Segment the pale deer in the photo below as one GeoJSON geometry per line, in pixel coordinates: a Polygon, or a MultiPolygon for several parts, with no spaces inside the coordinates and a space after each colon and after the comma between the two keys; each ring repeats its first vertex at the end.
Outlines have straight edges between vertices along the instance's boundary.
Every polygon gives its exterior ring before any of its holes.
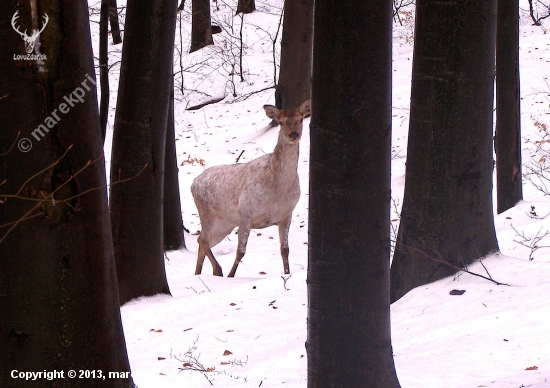
{"type": "Polygon", "coordinates": [[[274,225],[279,227],[280,248],[285,275],[290,273],[288,258],[289,253],[288,236],[293,211],[299,199],[300,191],[297,169],[299,154],[299,144],[302,134],[302,122],[304,117],[310,113],[310,101],[306,100],[299,108],[280,110],[271,105],[263,105],[268,118],[279,121],[280,129],[277,144],[273,152],[246,163],[216,166],[207,169],[192,182],[191,191],[198,210],[202,229],[198,238],[199,248],[195,275],[201,273],[205,256],[208,256],[213,268],[213,275],[223,276],[222,269],[212,253],[211,249],[226,237],[238,225],[238,244],[235,261],[228,276],[233,278],[241,260],[245,254],[248,237],[251,229],[259,229],[274,225]]]}

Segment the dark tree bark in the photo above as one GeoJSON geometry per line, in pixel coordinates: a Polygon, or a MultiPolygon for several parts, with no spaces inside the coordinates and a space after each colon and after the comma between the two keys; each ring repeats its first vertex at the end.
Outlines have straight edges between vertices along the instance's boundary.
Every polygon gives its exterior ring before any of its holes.
{"type": "Polygon", "coordinates": [[[211,26],[210,0],[192,0],[192,20],[191,43],[190,53],[191,53],[209,45],[213,44],[211,26]]]}
{"type": "Polygon", "coordinates": [[[113,42],[114,45],[122,43],[121,33],[119,23],[118,15],[117,0],[110,0],[110,15],[109,17],[113,42]]]}
{"type": "Polygon", "coordinates": [[[165,154],[164,197],[163,219],[164,225],[164,246],[166,250],[176,250],[186,246],[183,233],[183,222],[182,218],[178,174],[178,167],[176,151],[175,134],[174,109],[174,96],[173,77],[168,113],[165,154]]]}
{"type": "Polygon", "coordinates": [[[313,56],[309,223],[308,312],[308,387],[399,388],[392,356],[389,315],[390,189],[391,129],[391,55],[392,1],[316,0],[314,16],[315,33],[313,56]]]}
{"type": "Polygon", "coordinates": [[[453,274],[456,270],[489,253],[498,249],[494,227],[492,197],[492,125],[496,2],[491,0],[473,0],[458,2],[442,2],[435,0],[417,0],[408,151],[404,199],[397,244],[391,271],[391,300],[395,301],[413,288],[453,274]]]}
{"type": "Polygon", "coordinates": [[[251,13],[256,10],[255,5],[255,0],[238,0],[238,4],[236,14],[242,13],[246,14],[251,13]]]}
{"type": "Polygon", "coordinates": [[[276,107],[280,109],[292,108],[298,106],[304,101],[310,98],[311,88],[311,70],[312,50],[313,28],[313,0],[296,1],[294,0],[286,0],[284,7],[284,16],[281,46],[281,57],[279,78],[275,94],[276,107]]]}
{"type": "Polygon", "coordinates": [[[2,78],[0,85],[0,194],[0,295],[0,387],[133,387],[132,379],[71,379],[66,376],[69,370],[92,370],[130,372],[121,322],[106,189],[106,183],[94,71],[87,2],[83,0],[42,1],[37,10],[40,20],[45,12],[50,19],[41,37],[41,51],[48,57],[42,64],[44,72],[38,71],[39,63],[35,61],[14,61],[13,54],[24,54],[23,40],[11,29],[10,20],[15,10],[19,10],[22,20],[29,24],[31,10],[15,0],[0,1],[0,71],[2,78]],[[31,382],[11,377],[11,370],[26,371],[64,371],[64,378],[42,379],[31,382]],[[10,147],[19,134],[19,149],[10,147]],[[5,198],[2,194],[18,194],[21,198],[5,198]],[[83,101],[75,99],[78,94],[83,101]]]}
{"type": "Polygon", "coordinates": [[[163,195],[166,130],[171,84],[177,0],[129,0],[125,28],[125,40],[122,59],[120,81],[114,129],[111,169],[111,210],[113,235],[121,304],[134,298],[162,293],[169,294],[164,265],[163,220],[163,195]],[[147,167],[138,177],[132,178],[141,171],[147,163],[147,167]],[[129,178],[133,179],[119,184],[115,182],[129,178]]]}
{"type": "Polygon", "coordinates": [[[522,198],[521,147],[520,87],[519,64],[519,0],[498,0],[497,23],[496,64],[496,128],[495,141],[497,184],[497,212],[501,213],[516,205],[522,198]]]}
{"type": "Polygon", "coordinates": [[[100,108],[100,124],[103,144],[105,141],[109,109],[109,96],[110,92],[109,87],[108,60],[108,26],[110,11],[110,0],[102,0],[101,4],[100,17],[99,46],[100,85],[101,89],[100,108]]]}

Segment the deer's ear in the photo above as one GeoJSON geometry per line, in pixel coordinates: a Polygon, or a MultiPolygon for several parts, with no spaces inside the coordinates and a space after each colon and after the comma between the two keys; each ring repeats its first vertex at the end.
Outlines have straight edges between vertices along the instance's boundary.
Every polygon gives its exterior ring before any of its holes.
{"type": "Polygon", "coordinates": [[[311,100],[307,100],[303,102],[299,108],[300,113],[302,116],[303,117],[309,115],[311,111],[311,100]]]}
{"type": "Polygon", "coordinates": [[[274,120],[278,120],[280,111],[274,106],[270,105],[264,105],[263,107],[266,113],[267,117],[274,120]]]}

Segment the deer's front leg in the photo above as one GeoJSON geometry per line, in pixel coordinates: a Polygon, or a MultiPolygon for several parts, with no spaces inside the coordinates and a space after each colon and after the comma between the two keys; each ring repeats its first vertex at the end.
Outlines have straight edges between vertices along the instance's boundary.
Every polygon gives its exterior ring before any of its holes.
{"type": "Polygon", "coordinates": [[[285,275],[290,273],[289,266],[288,255],[289,257],[289,252],[288,235],[292,217],[292,213],[284,220],[278,224],[280,241],[280,249],[283,262],[283,267],[285,275]]]}

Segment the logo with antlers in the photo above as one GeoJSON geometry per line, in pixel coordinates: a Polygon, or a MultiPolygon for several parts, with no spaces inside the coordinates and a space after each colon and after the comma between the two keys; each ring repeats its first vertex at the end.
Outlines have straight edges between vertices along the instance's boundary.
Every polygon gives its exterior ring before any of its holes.
{"type": "Polygon", "coordinates": [[[33,52],[36,42],[36,41],[45,28],[48,23],[49,19],[48,15],[44,13],[44,22],[40,31],[36,30],[29,36],[26,29],[23,33],[17,28],[16,21],[19,16],[19,11],[16,11],[12,18],[11,24],[13,28],[16,32],[20,34],[25,43],[25,47],[28,54],[30,54],[33,52]]]}

